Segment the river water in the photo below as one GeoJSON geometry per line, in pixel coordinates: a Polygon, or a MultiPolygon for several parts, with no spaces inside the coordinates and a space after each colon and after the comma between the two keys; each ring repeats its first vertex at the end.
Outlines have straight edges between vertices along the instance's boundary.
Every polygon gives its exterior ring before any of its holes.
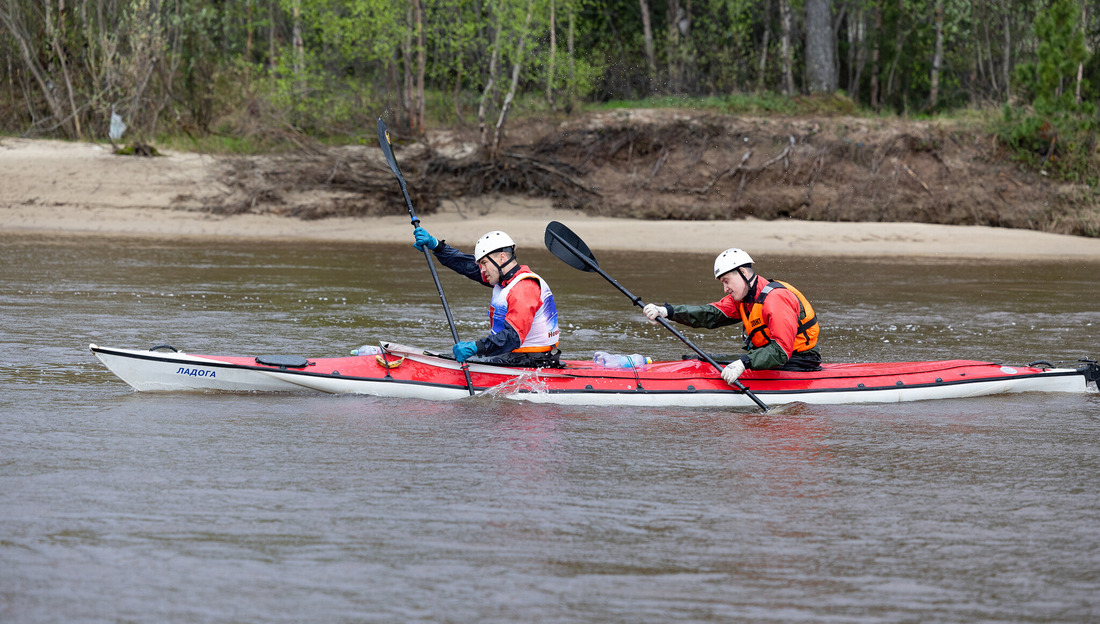
{"type": "MultiPolygon", "coordinates": [[[[793,406],[767,414],[680,409],[566,408],[480,398],[447,403],[320,395],[137,394],[95,361],[86,344],[138,348],[167,343],[190,353],[336,355],[379,339],[442,349],[451,337],[424,260],[410,245],[190,242],[95,238],[0,238],[0,597],[0,622],[1078,622],[1100,620],[1100,394],[1014,396],[874,406],[793,406]]],[[[822,353],[832,362],[970,358],[1016,363],[1100,356],[1100,300],[1095,291],[1100,261],[1063,263],[759,258],[760,273],[793,282],[813,301],[823,325],[822,353]]],[[[588,358],[598,349],[672,359],[689,352],[597,275],[572,270],[542,250],[521,250],[521,257],[551,282],[563,314],[565,357],[588,358]]],[[[596,254],[606,271],[645,300],[706,304],[722,295],[709,275],[713,249],[697,255],[596,254]]],[[[463,340],[482,336],[489,291],[445,271],[440,273],[463,340]]],[[[730,353],[737,342],[729,333],[687,330],[689,338],[715,353],[730,353]]]]}

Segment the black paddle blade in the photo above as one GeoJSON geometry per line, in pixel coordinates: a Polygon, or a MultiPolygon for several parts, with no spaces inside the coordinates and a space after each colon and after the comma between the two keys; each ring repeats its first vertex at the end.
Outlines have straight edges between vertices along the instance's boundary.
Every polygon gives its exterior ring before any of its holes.
{"type": "Polygon", "coordinates": [[[568,265],[583,271],[592,272],[599,268],[598,264],[590,249],[583,240],[562,223],[554,221],[546,226],[544,242],[548,250],[568,265]]]}
{"type": "Polygon", "coordinates": [[[378,139],[386,160],[391,170],[400,181],[403,182],[403,178],[398,167],[392,148],[387,128],[381,117],[379,117],[377,125],[378,139]]]}

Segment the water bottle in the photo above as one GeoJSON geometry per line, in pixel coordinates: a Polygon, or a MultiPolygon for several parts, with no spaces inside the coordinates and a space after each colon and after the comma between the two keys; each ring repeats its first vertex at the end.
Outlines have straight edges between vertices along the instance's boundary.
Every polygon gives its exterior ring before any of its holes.
{"type": "Polygon", "coordinates": [[[365,345],[351,351],[351,356],[366,356],[379,355],[383,353],[383,349],[381,347],[373,345],[365,345]]]}
{"type": "Polygon", "coordinates": [[[610,354],[606,352],[599,351],[595,352],[593,360],[596,365],[607,368],[639,368],[652,362],[652,359],[638,354],[624,355],[610,354]]]}

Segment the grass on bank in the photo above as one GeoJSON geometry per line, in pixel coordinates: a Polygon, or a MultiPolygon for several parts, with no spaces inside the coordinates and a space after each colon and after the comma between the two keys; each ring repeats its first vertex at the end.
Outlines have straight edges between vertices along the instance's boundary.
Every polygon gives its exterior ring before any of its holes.
{"type": "MultiPolygon", "coordinates": [[[[258,154],[283,151],[295,148],[294,139],[309,140],[328,145],[368,144],[374,141],[376,116],[392,119],[392,112],[383,105],[363,104],[367,94],[348,94],[360,104],[326,108],[303,106],[299,103],[289,110],[279,108],[267,96],[256,94],[228,110],[210,126],[210,133],[166,134],[158,137],[157,143],[169,149],[235,155],[258,154]],[[325,133],[310,132],[309,128],[327,128],[325,133]]],[[[881,119],[899,118],[890,112],[878,113],[855,104],[842,93],[824,96],[788,96],[767,92],[756,94],[748,93],[709,97],[673,96],[655,96],[638,100],[619,100],[604,102],[579,102],[571,107],[561,100],[551,109],[544,95],[522,95],[514,104],[508,124],[520,124],[530,119],[561,121],[590,112],[626,109],[682,109],[720,114],[759,116],[850,116],[881,119]]],[[[426,122],[429,128],[475,128],[479,94],[472,92],[460,93],[456,101],[455,94],[435,91],[427,93],[426,122]]],[[[953,112],[940,118],[956,118],[960,112],[953,112]]],[[[963,115],[972,118],[974,113],[963,111],[963,115]]]]}

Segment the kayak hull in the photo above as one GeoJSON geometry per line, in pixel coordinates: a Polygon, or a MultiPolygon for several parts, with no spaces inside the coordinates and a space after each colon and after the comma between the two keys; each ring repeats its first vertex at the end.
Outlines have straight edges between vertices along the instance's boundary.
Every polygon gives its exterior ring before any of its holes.
{"type": "MultiPolygon", "coordinates": [[[[193,355],[173,351],[113,349],[90,345],[90,350],[115,374],[139,392],[194,391],[219,392],[315,392],[435,400],[456,400],[473,395],[486,395],[536,403],[599,406],[755,408],[755,403],[745,394],[723,383],[717,370],[701,360],[655,362],[637,369],[611,369],[595,366],[592,362],[566,361],[563,369],[522,369],[475,363],[466,365],[472,383],[468,387],[462,365],[451,359],[408,346],[384,342],[382,355],[288,360],[273,356],[258,357],[193,355]]],[[[1100,376],[1100,365],[1091,362],[1080,368],[1010,366],[970,360],[856,364],[827,364],[818,372],[747,371],[740,380],[769,406],[795,402],[811,404],[889,403],[908,401],[972,397],[1024,392],[1085,392],[1088,383],[1100,376]]]]}

